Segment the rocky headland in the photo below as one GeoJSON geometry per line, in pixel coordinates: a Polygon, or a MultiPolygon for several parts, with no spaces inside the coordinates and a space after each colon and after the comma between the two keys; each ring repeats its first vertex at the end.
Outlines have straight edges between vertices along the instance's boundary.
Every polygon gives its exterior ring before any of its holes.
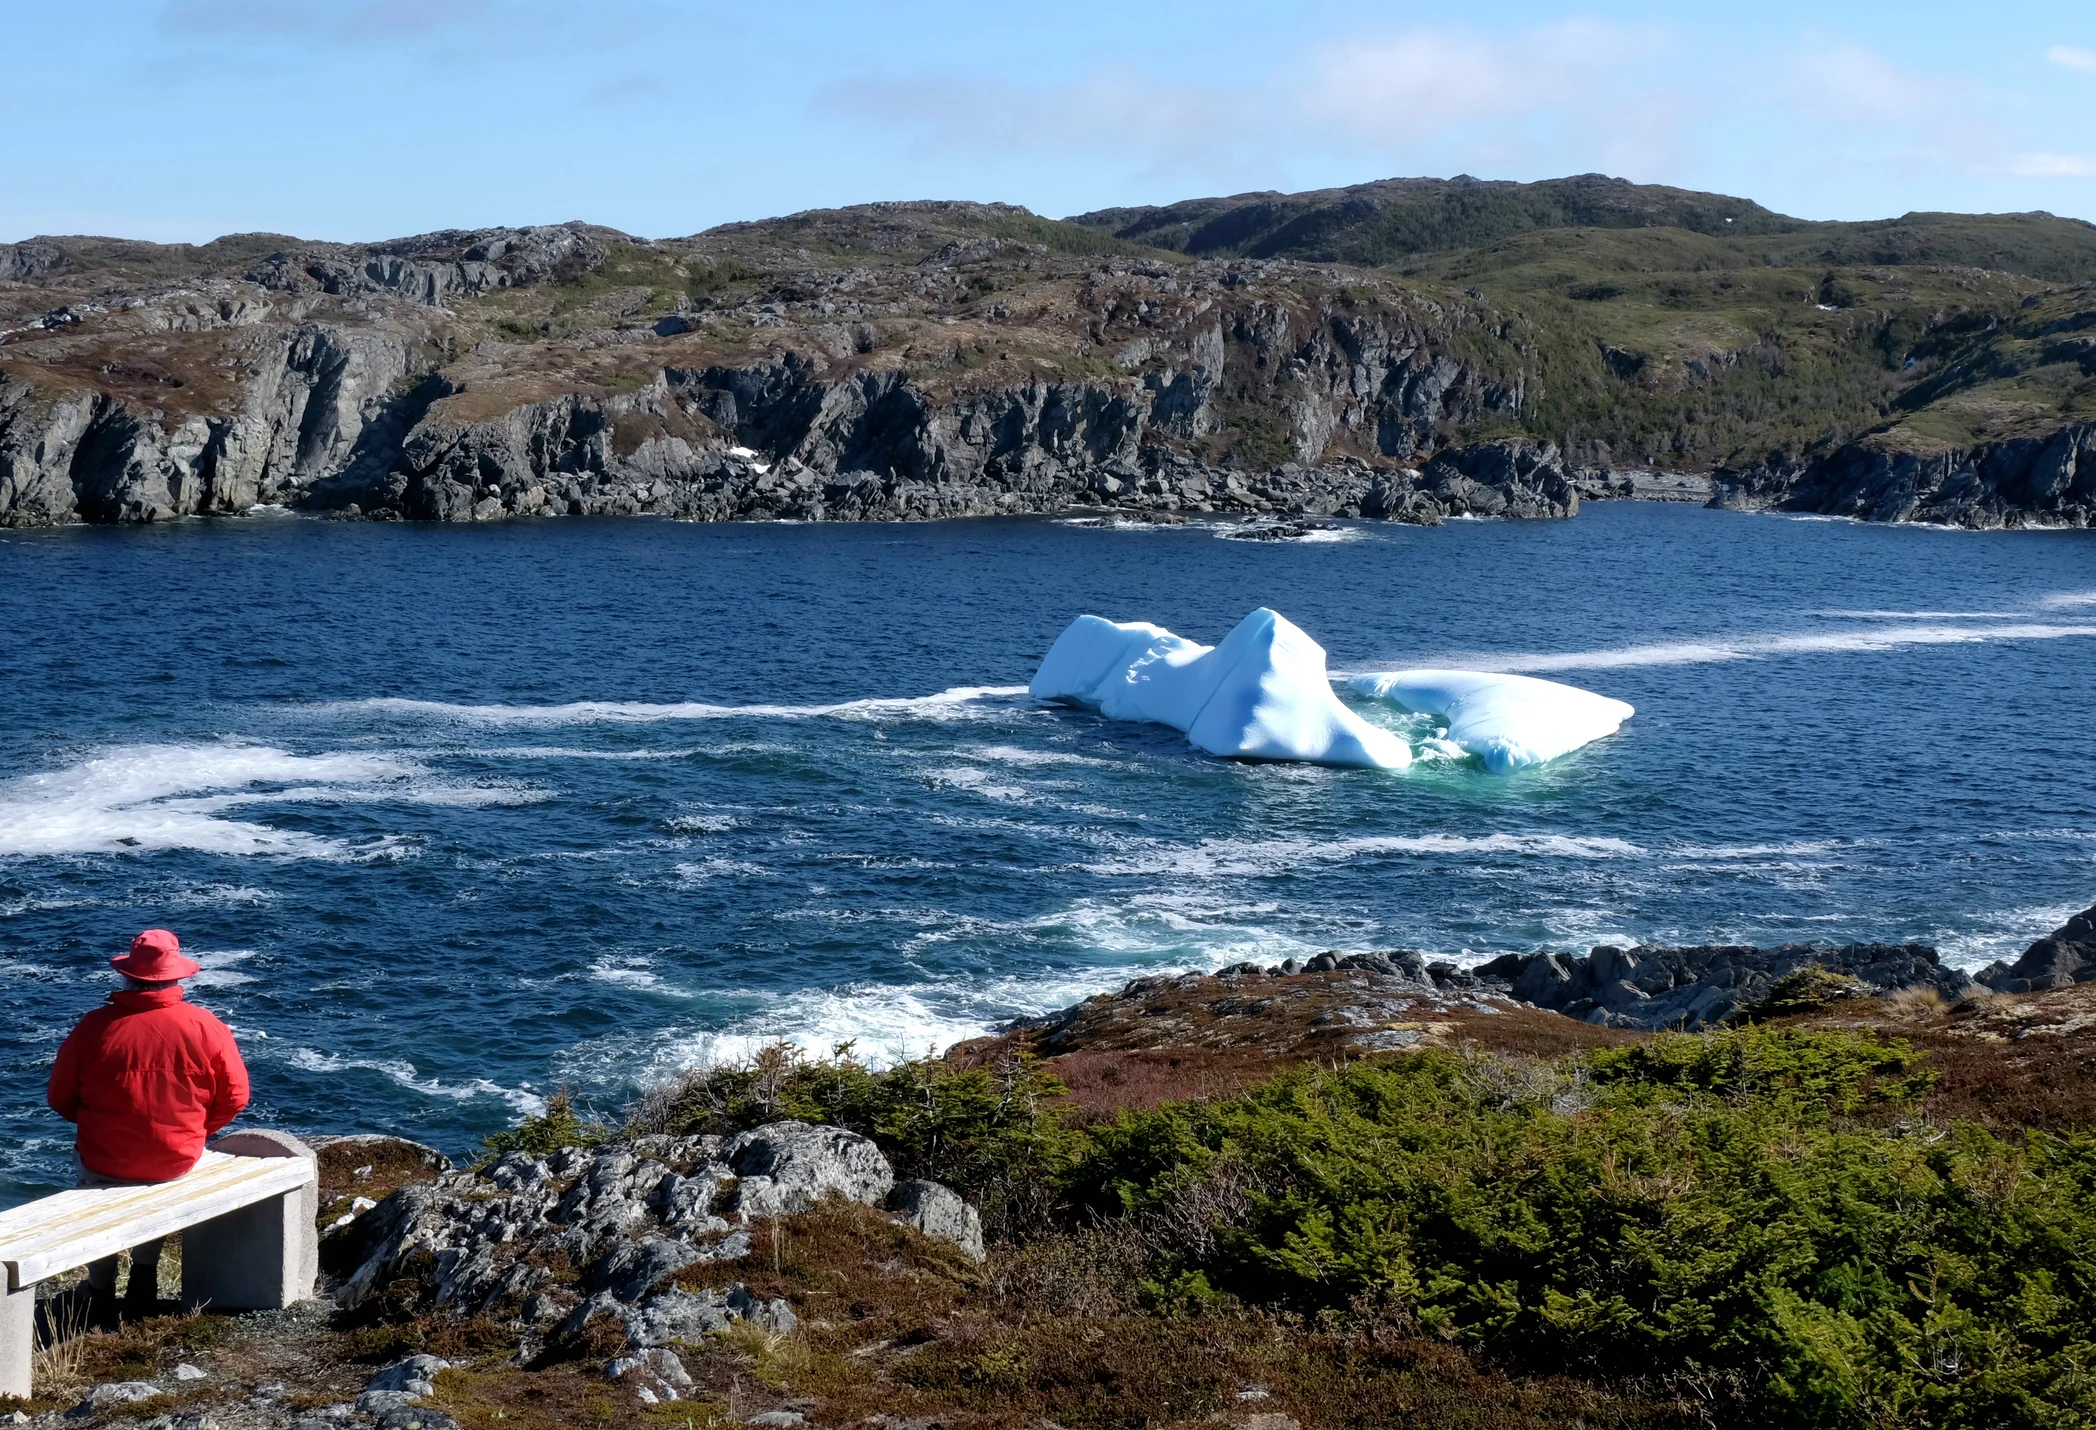
{"type": "Polygon", "coordinates": [[[1453,516],[1573,516],[1581,496],[1680,499],[1981,526],[2087,526],[2092,510],[2083,330],[2096,320],[2096,232],[2066,219],[1913,216],[1884,225],[1805,225],[1742,202],[1590,177],[1532,186],[1420,182],[1048,220],[1003,204],[871,204],[651,241],[583,223],[439,233],[364,245],[238,234],[199,247],[60,237],[0,245],[0,525],[154,521],[282,507],[348,517],[459,521],[573,514],[649,514],[685,519],[891,520],[1083,509],[1134,516],[1360,517],[1429,523],[1453,516]]]}
{"type": "MultiPolygon", "coordinates": [[[[1612,1206],[1640,1257],[1670,1257],[1676,1216],[1694,1230],[1662,1296],[1735,1298],[1734,1257],[1760,1265],[1753,1221],[1711,1220],[1708,1199],[1742,1194],[1789,1238],[1853,1236],[1859,1207],[1883,1207],[1913,1236],[1962,1246],[1951,1212],[1982,1196],[1984,1254],[2033,1275],[2022,1238],[2035,1216],[2070,1217],[2096,1102],[2096,908],[1972,981],[1919,945],[1649,947],[1510,956],[1470,969],[1399,950],[1153,978],[892,1073],[773,1054],[744,1069],[699,1073],[643,1098],[616,1131],[583,1121],[566,1103],[500,1137],[468,1168],[412,1141],[373,1135],[319,1139],[325,1303],[237,1317],[163,1315],[73,1337],[41,1363],[45,1398],[0,1411],[21,1423],[217,1430],[448,1430],[605,1423],[911,1428],[1163,1423],[1254,1430],[1352,1426],[1365,1394],[1450,1423],[1484,1409],[1495,1423],[1532,1427],[1748,1425],[1851,1423],[1770,1383],[1751,1356],[1715,1391],[1698,1363],[1633,1372],[1608,1360],[1606,1322],[1548,1354],[1454,1309],[1446,1331],[1424,1334],[1417,1315],[1463,1302],[1460,1282],[1407,1281],[1375,1298],[1345,1268],[1393,1235],[1452,1270],[1474,1236],[1509,1278],[1573,1253],[1569,1275],[1635,1304],[1637,1277],[1613,1258],[1612,1206]],[[1270,1302],[1301,1268],[1354,1300],[1314,1325],[1270,1302]],[[1463,1229],[1493,1186],[1523,1232],[1509,1247],[1496,1219],[1463,1229]],[[1331,1239],[1317,1205],[1348,1206],[1345,1239],[1331,1239]],[[1597,1164],[1576,1145],[1622,1134],[1597,1164]]],[[[2085,1313],[2083,1249],[2055,1240],[2053,1320],[2085,1313]]],[[[2048,1368],[2029,1408],[1994,1423],[2037,1426],[2087,1399],[2048,1368]]],[[[1977,1284],[1958,1293],[1970,1315],[1999,1320],[2007,1303],[1977,1284]]],[[[1975,1369],[1932,1381],[1944,1395],[1990,1395],[1975,1369]]],[[[1751,1297],[1716,1327],[1761,1324],[1751,1297]]],[[[1865,1348],[1852,1353],[1872,1376],[1896,1374],[1865,1348]]],[[[2052,1367],[2041,1341],[2013,1363],[2052,1367]]],[[[45,1303],[56,1326],[68,1292],[45,1303]]]]}

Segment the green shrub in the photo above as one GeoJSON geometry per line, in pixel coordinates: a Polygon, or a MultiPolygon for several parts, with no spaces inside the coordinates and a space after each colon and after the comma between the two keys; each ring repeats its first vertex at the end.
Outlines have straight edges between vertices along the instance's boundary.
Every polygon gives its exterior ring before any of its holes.
{"type": "Polygon", "coordinates": [[[1738,1021],[1750,1022],[1821,1011],[1835,1003],[1867,996],[1867,986],[1853,976],[1831,971],[1818,964],[1808,964],[1780,976],[1763,996],[1743,1006],[1736,1016],[1738,1021]]]}
{"type": "Polygon", "coordinates": [[[1845,1123],[1842,1111],[1864,1097],[1894,1095],[1917,1056],[1859,1034],[1778,1034],[1746,1029],[1590,1056],[1552,1085],[1509,1091],[1507,1078],[1447,1053],[1287,1074],[1226,1102],[1129,1114],[1093,1132],[1064,1181],[1080,1209],[1157,1216],[1228,1164],[1241,1165],[1253,1191],[1236,1222],[1150,1279],[1161,1288],[1198,1286],[1301,1313],[1356,1314],[1373,1306],[1516,1367],[1564,1367],[1607,1378],[1660,1374],[1683,1382],[1745,1385],[1754,1414],[1789,1425],[2071,1425],[2096,1412],[2096,1138],[2034,1135],[2005,1141],[1972,1127],[1915,1135],[1845,1123]]]}
{"type": "Polygon", "coordinates": [[[601,1124],[584,1120],[574,1107],[571,1095],[563,1088],[550,1096],[545,1114],[527,1117],[516,1127],[484,1138],[484,1161],[492,1161],[512,1151],[544,1155],[566,1147],[589,1147],[604,1142],[612,1133],[601,1124]]]}

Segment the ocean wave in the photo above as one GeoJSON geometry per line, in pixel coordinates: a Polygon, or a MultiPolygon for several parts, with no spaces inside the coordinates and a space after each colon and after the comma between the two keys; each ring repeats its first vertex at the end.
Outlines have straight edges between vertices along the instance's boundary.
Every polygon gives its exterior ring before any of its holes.
{"type": "Polygon", "coordinates": [[[1448,661],[1460,668],[1489,669],[1498,672],[1560,671],[1719,663],[1794,655],[1883,652],[1913,646],[1984,644],[2023,640],[2045,640],[2096,637],[2096,625],[2025,622],[1992,626],[1891,626],[1840,632],[1757,635],[1682,642],[1658,643],[1577,652],[1470,655],[1448,661]]]}
{"type": "Polygon", "coordinates": [[[1191,846],[1156,846],[1121,858],[1076,866],[1087,872],[1104,875],[1178,875],[1194,877],[1273,877],[1289,874],[1308,864],[1351,863],[1359,859],[1396,855],[1445,856],[1508,855],[1527,858],[1613,859],[1642,857],[1646,850],[1615,837],[1584,837],[1550,833],[1462,835],[1436,833],[1410,836],[1373,836],[1326,840],[1306,838],[1273,840],[1213,839],[1191,846]]]}
{"type": "Polygon", "coordinates": [[[234,966],[256,957],[256,951],[251,949],[234,949],[230,950],[186,950],[190,956],[202,966],[202,971],[191,980],[191,986],[198,988],[235,986],[255,982],[253,976],[240,971],[234,966]]]}
{"type": "Polygon", "coordinates": [[[361,1059],[341,1057],[303,1046],[290,1049],[281,1060],[297,1070],[335,1075],[347,1071],[367,1071],[380,1074],[400,1086],[429,1097],[461,1101],[482,1096],[500,1098],[520,1115],[537,1116],[546,1112],[546,1099],[526,1085],[511,1088],[484,1078],[473,1078],[455,1085],[422,1076],[414,1064],[403,1059],[361,1059]]]}
{"type": "Polygon", "coordinates": [[[217,809],[267,796],[181,799],[214,790],[245,791],[261,785],[293,785],[340,794],[386,782],[405,782],[423,772],[419,766],[390,755],[362,754],[297,755],[275,748],[247,745],[139,745],[115,748],[66,769],[18,777],[0,785],[0,855],[50,855],[180,849],[226,854],[341,858],[353,852],[337,840],[214,817],[217,809]]]}
{"type": "Polygon", "coordinates": [[[701,702],[659,703],[607,701],[581,701],[552,705],[470,704],[386,697],[316,703],[299,711],[311,715],[375,714],[492,725],[572,725],[730,719],[911,719],[936,721],[977,718],[988,710],[1031,708],[1017,703],[1026,693],[1026,686],[1008,687],[954,687],[934,695],[915,697],[871,697],[833,703],[806,705],[768,704],[727,705],[701,702]]]}

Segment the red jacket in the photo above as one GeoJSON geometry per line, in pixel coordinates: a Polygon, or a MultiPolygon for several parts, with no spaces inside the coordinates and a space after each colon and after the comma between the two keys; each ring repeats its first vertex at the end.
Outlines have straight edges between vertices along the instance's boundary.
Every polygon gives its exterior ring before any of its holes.
{"type": "Polygon", "coordinates": [[[230,1030],[208,1011],[185,1003],[179,985],[162,989],[117,991],[109,1004],[86,1015],[61,1046],[50,1079],[48,1102],[59,1115],[77,1124],[76,1148],[83,1166],[106,1177],[134,1181],[166,1181],[185,1175],[200,1158],[207,1138],[235,1118],[249,1101],[249,1077],[230,1030]]]}

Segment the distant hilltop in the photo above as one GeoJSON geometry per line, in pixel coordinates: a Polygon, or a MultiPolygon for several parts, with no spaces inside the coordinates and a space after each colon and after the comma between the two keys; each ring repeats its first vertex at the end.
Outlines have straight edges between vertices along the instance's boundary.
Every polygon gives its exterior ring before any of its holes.
{"type": "Polygon", "coordinates": [[[0,245],[0,524],[144,521],[282,505],[352,516],[475,520],[580,512],[878,519],[1096,507],[1156,517],[1190,509],[1428,520],[1464,512],[1524,514],[1533,501],[1476,473],[1544,470],[1592,495],[1651,489],[1633,473],[1708,473],[1718,502],[1975,525],[2089,525],[2096,512],[2096,226],[2055,216],[1918,214],[1861,224],[1800,221],[1735,198],[1586,175],[1532,184],[1405,178],[1295,195],[1256,193],[1045,219],[1013,205],[916,201],[814,211],[654,241],[579,222],[339,245],[254,233],[193,246],[65,236],[0,245]]]}

